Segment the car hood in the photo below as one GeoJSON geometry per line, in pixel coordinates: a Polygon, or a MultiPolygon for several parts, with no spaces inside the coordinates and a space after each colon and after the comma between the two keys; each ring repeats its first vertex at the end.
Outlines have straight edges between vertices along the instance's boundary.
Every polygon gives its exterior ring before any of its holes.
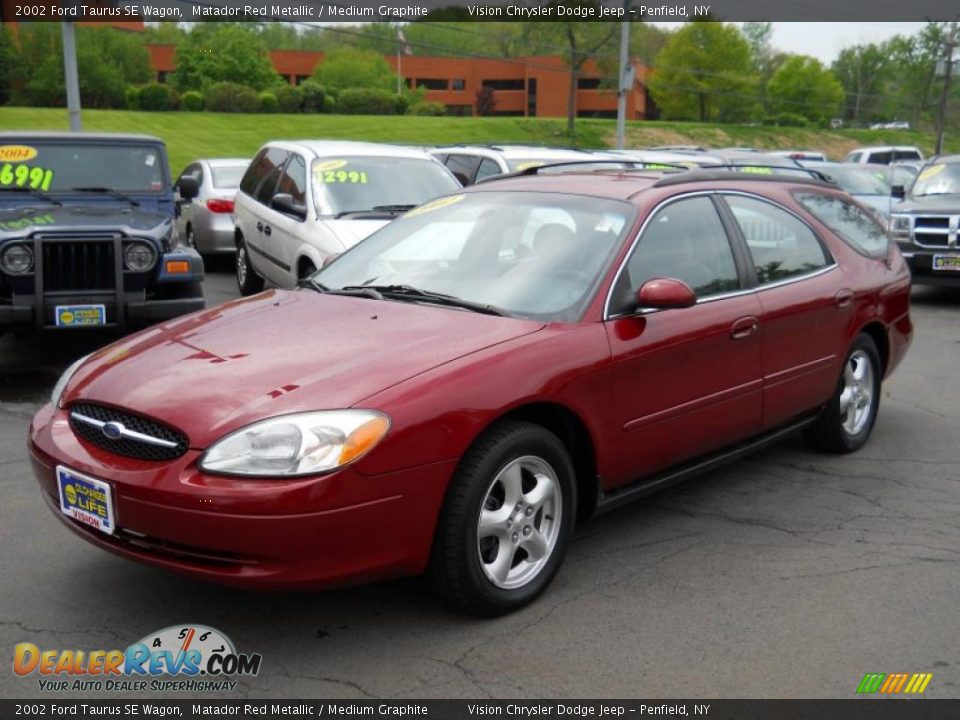
{"type": "Polygon", "coordinates": [[[344,218],[340,219],[325,219],[321,221],[334,237],[342,243],[344,250],[349,249],[367,237],[387,224],[390,220],[379,219],[375,220],[369,219],[359,219],[344,218]]]}
{"type": "Polygon", "coordinates": [[[928,213],[945,214],[960,214],[960,194],[945,194],[928,196],[910,197],[903,202],[894,205],[893,212],[898,213],[924,214],[928,213]]]}
{"type": "Polygon", "coordinates": [[[52,204],[42,204],[0,209],[0,240],[9,237],[22,237],[33,232],[68,229],[77,231],[118,230],[130,235],[153,235],[158,233],[164,225],[172,223],[169,215],[133,207],[125,203],[97,203],[56,206],[52,204]]]}
{"type": "Polygon", "coordinates": [[[146,330],[96,352],[73,376],[62,398],[65,404],[87,401],[116,406],[154,418],[186,432],[192,447],[204,448],[226,433],[260,419],[300,411],[351,407],[376,393],[437,366],[497,344],[541,330],[543,323],[412,303],[318,294],[311,291],[271,290],[146,330]]]}

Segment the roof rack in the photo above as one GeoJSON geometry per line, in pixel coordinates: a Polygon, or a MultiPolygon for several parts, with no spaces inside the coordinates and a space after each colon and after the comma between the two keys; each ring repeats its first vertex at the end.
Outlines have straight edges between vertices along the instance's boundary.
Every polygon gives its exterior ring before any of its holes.
{"type": "Polygon", "coordinates": [[[580,148],[572,146],[527,142],[485,142],[467,143],[461,142],[459,143],[453,143],[437,145],[433,146],[433,149],[453,148],[462,147],[478,147],[492,149],[501,149],[513,147],[525,147],[545,149],[574,151],[589,154],[592,150],[580,148]]]}
{"type": "Polygon", "coordinates": [[[603,166],[595,169],[600,170],[606,170],[618,169],[625,172],[645,170],[666,170],[687,171],[691,168],[681,164],[652,161],[645,161],[626,159],[606,158],[608,159],[562,161],[545,163],[518,171],[490,176],[477,180],[474,184],[489,182],[510,178],[539,175],[541,171],[550,169],[567,167],[580,168],[584,166],[603,166]]]}
{"type": "Polygon", "coordinates": [[[737,172],[738,179],[745,179],[761,181],[768,180],[777,180],[782,181],[785,177],[796,182],[837,187],[836,183],[828,175],[813,168],[783,166],[758,163],[726,163],[691,169],[685,174],[670,174],[657,181],[654,185],[660,187],[685,182],[701,180],[717,180],[730,179],[730,171],[737,172]]]}

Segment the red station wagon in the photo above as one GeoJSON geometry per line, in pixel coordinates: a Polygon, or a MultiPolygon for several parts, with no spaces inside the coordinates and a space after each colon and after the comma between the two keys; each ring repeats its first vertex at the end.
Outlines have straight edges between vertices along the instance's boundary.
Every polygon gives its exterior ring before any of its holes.
{"type": "Polygon", "coordinates": [[[556,576],[578,520],[715,466],[801,427],[814,447],[849,452],[864,445],[876,420],[882,380],[900,363],[911,341],[909,269],[881,226],[838,188],[819,179],[713,170],[592,172],[572,167],[568,173],[529,171],[432,201],[396,220],[319,271],[296,291],[272,290],[151,328],[98,351],[67,370],[29,428],[34,471],[52,511],[84,539],[123,556],[196,577],[251,588],[317,588],[425,572],[444,598],[474,614],[497,614],[528,604],[556,576]]]}

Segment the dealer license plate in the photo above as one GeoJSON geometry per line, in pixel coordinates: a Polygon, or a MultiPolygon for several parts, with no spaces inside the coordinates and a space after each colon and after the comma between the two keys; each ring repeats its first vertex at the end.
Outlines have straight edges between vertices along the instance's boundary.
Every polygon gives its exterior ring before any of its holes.
{"type": "Polygon", "coordinates": [[[73,519],[107,534],[113,534],[115,527],[110,484],[80,473],[61,465],[56,468],[61,510],[64,514],[73,519]]]}
{"type": "Polygon", "coordinates": [[[932,261],[932,269],[935,271],[960,272],[960,255],[934,255],[932,261]]]}
{"type": "Polygon", "coordinates": [[[104,304],[84,304],[82,305],[59,305],[55,307],[55,321],[57,327],[102,326],[106,324],[106,313],[104,304]]]}

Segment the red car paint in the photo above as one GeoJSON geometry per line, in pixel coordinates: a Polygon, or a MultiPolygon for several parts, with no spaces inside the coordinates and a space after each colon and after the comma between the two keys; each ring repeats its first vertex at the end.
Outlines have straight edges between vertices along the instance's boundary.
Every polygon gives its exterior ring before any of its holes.
{"type": "Polygon", "coordinates": [[[182,573],[237,585],[268,588],[320,587],[422,572],[427,564],[438,514],[457,461],[484,429],[509,413],[553,419],[577,438],[573,449],[586,510],[592,499],[679,463],[772,429],[826,404],[834,391],[848,346],[864,328],[877,334],[888,375],[899,363],[910,344],[909,272],[893,242],[887,258],[871,259],[857,253],[794,200],[792,183],[739,178],[653,186],[660,174],[570,174],[483,183],[469,190],[553,191],[630,200],[637,208],[636,221],[579,323],[547,323],[470,313],[450,308],[303,292],[270,291],[160,325],[101,350],[78,370],[65,389],[62,406],[81,401],[127,409],[179,429],[189,438],[190,451],[172,462],[133,460],[90,445],[73,434],[64,409],[44,406],[30,425],[30,447],[35,474],[55,514],[83,538],[119,554],[182,573]],[[615,274],[647,216],[666,198],[720,188],[768,198],[802,217],[828,247],[838,265],[815,277],[689,307],[604,320],[604,306],[615,274]],[[299,411],[350,407],[376,409],[391,417],[391,430],[372,452],[339,471],[315,477],[253,480],[205,474],[196,465],[204,450],[227,433],[263,418],[299,411]],[[112,537],[80,525],[59,513],[54,469],[58,463],[109,482],[115,494],[115,518],[122,532],[112,537]]]}

